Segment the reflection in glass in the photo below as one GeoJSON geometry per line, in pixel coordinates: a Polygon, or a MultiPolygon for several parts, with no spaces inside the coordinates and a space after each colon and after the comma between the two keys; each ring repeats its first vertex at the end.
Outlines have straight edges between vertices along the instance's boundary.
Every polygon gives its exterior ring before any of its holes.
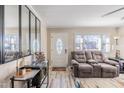
{"type": "Polygon", "coordinates": [[[29,10],[24,6],[22,6],[22,22],[21,27],[22,25],[22,32],[21,30],[22,34],[22,50],[21,48],[22,52],[23,57],[25,55],[29,55],[30,51],[29,50],[29,10]]]}
{"type": "Polygon", "coordinates": [[[39,52],[40,50],[40,22],[37,18],[37,41],[36,46],[37,44],[36,48],[36,51],[39,52]]]}
{"type": "Polygon", "coordinates": [[[35,32],[35,17],[31,12],[31,52],[32,54],[36,52],[36,45],[35,32]]]}
{"type": "Polygon", "coordinates": [[[5,33],[4,38],[5,36],[4,41],[4,45],[5,51],[4,49],[5,57],[5,62],[12,60],[17,58],[17,54],[19,53],[19,31],[18,27],[19,29],[18,25],[19,26],[18,22],[19,24],[18,10],[18,6],[11,5],[7,5],[6,7],[5,5],[5,12],[4,16],[5,22],[4,20],[5,24],[4,22],[5,28],[5,33]]]}
{"type": "Polygon", "coordinates": [[[63,43],[61,39],[59,37],[56,42],[56,47],[58,55],[59,54],[61,54],[63,49],[63,43]]]}
{"type": "Polygon", "coordinates": [[[39,43],[36,39],[34,40],[33,41],[33,53],[36,52],[38,52],[39,43]]]}

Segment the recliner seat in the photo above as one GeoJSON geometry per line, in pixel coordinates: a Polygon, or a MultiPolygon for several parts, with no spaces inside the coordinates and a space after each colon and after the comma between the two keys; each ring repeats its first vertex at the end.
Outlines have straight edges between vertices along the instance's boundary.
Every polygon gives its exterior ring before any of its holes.
{"type": "Polygon", "coordinates": [[[93,67],[89,64],[87,64],[86,60],[85,51],[74,51],[76,52],[72,52],[72,60],[73,58],[72,62],[74,69],[74,76],[77,77],[85,77],[83,78],[88,77],[92,77],[93,67]]]}
{"type": "Polygon", "coordinates": [[[119,76],[119,64],[116,62],[109,60],[105,58],[102,52],[98,51],[75,51],[73,52],[72,53],[72,60],[73,58],[72,62],[74,74],[75,77],[82,77],[84,78],[95,77],[93,76],[98,77],[96,76],[100,77],[104,77],[106,78],[119,76]]]}

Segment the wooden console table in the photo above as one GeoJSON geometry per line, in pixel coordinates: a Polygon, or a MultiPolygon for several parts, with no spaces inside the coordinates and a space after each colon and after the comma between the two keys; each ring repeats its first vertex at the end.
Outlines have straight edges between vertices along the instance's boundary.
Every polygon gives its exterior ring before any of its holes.
{"type": "Polygon", "coordinates": [[[14,81],[26,81],[27,83],[27,87],[30,88],[31,86],[30,85],[30,81],[37,75],[40,70],[33,70],[29,72],[27,72],[23,77],[19,77],[13,76],[14,77],[10,78],[11,82],[11,87],[14,88],[14,81]]]}
{"type": "Polygon", "coordinates": [[[17,77],[15,74],[11,79],[10,77],[11,83],[11,87],[14,88],[14,82],[17,81],[27,82],[27,88],[33,87],[31,86],[32,82],[32,81],[39,72],[40,74],[42,70],[45,70],[45,72],[43,76],[40,81],[40,86],[38,88],[42,86],[43,85],[45,80],[47,79],[47,82],[44,84],[48,84],[45,86],[48,87],[49,81],[49,62],[46,62],[46,66],[39,68],[41,67],[30,66],[30,65],[22,67],[21,69],[31,69],[31,71],[27,72],[26,73],[24,76],[20,77],[17,77]]]}

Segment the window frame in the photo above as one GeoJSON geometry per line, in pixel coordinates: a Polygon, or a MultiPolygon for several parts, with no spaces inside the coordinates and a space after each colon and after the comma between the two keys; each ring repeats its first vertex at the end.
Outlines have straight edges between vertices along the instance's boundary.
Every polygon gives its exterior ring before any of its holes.
{"type": "Polygon", "coordinates": [[[0,24],[0,64],[3,64],[4,62],[4,55],[3,57],[4,51],[4,44],[3,46],[4,40],[4,5],[0,5],[0,21],[1,19],[0,24]]]}
{"type": "MultiPolygon", "coordinates": [[[[79,35],[83,38],[83,43],[82,43],[82,46],[84,46],[84,38],[83,37],[87,35],[96,35],[97,36],[97,35],[100,36],[101,39],[101,50],[100,51],[104,52],[104,53],[108,53],[111,52],[111,42],[109,43],[110,47],[109,47],[109,52],[107,52],[105,51],[105,52],[102,50],[102,45],[103,45],[103,38],[102,38],[104,35],[106,36],[110,36],[110,35],[105,35],[105,34],[82,34],[82,33],[76,33],[74,37],[74,43],[75,45],[74,45],[74,50],[78,50],[78,51],[81,51],[81,49],[79,49],[79,50],[76,48],[76,45],[77,43],[76,43],[76,36],[79,35]]],[[[111,41],[110,37],[109,37],[109,41],[111,41]]],[[[82,50],[86,50],[86,49],[82,48],[82,50]]],[[[108,44],[108,43],[107,44],[108,44]]],[[[89,49],[90,50],[90,49],[89,49]]],[[[91,50],[92,50],[92,49],[91,50]]],[[[99,50],[99,49],[98,49],[99,50]]]]}
{"type": "MultiPolygon", "coordinates": [[[[35,16],[35,20],[39,20],[40,26],[39,24],[40,29],[39,27],[40,33],[41,34],[41,23],[40,19],[37,18],[35,14],[31,11],[27,5],[17,5],[18,7],[18,12],[19,16],[18,14],[19,21],[19,25],[18,29],[19,33],[19,43],[18,41],[19,47],[19,57],[8,61],[5,61],[4,54],[5,49],[4,46],[4,39],[5,39],[4,35],[5,31],[4,22],[4,17],[5,5],[0,5],[0,21],[1,19],[0,24],[0,64],[4,64],[18,59],[28,56],[32,55],[34,54],[31,54],[31,13],[35,16]],[[22,11],[22,6],[24,6],[28,9],[29,13],[29,51],[30,53],[27,55],[22,56],[22,52],[21,54],[22,50],[22,46],[21,48],[22,44],[22,41],[21,43],[22,37],[22,25],[21,27],[22,23],[22,13],[21,15],[22,11]]],[[[35,21],[35,37],[37,40],[36,36],[37,38],[36,34],[37,36],[37,32],[36,29],[37,31],[36,23],[35,21]]],[[[39,46],[40,48],[41,51],[41,42],[39,46]]],[[[40,43],[41,41],[41,35],[40,36],[40,43]]]]}

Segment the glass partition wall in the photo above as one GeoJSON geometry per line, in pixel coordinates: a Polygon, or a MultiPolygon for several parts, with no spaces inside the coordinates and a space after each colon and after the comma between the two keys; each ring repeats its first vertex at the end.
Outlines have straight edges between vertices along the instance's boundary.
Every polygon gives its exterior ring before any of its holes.
{"type": "Polygon", "coordinates": [[[4,56],[5,62],[10,61],[16,59],[19,52],[19,16],[18,18],[19,14],[19,8],[18,6],[14,6],[8,5],[9,6],[4,6],[4,56]]]}
{"type": "Polygon", "coordinates": [[[35,25],[35,15],[34,17],[33,13],[31,13],[31,54],[35,53],[36,51],[35,47],[36,49],[36,38],[35,31],[36,33],[35,29],[36,31],[35,27],[36,23],[35,25]]]}
{"type": "Polygon", "coordinates": [[[27,7],[23,6],[22,5],[21,12],[21,28],[22,26],[21,31],[21,46],[22,56],[29,55],[30,54],[29,43],[30,45],[29,41],[30,37],[29,39],[30,35],[29,37],[29,11],[27,7]]]}
{"type": "Polygon", "coordinates": [[[12,61],[22,57],[30,55],[35,53],[36,52],[40,52],[41,37],[40,30],[40,21],[27,6],[23,5],[4,5],[6,6],[0,5],[0,39],[0,63],[4,63],[12,61]]]}
{"type": "Polygon", "coordinates": [[[40,47],[41,49],[41,40],[40,42],[41,38],[40,35],[41,37],[40,28],[40,22],[37,18],[36,22],[38,23],[36,23],[37,29],[37,48],[36,46],[37,51],[36,49],[37,52],[41,50],[40,47]]]}

